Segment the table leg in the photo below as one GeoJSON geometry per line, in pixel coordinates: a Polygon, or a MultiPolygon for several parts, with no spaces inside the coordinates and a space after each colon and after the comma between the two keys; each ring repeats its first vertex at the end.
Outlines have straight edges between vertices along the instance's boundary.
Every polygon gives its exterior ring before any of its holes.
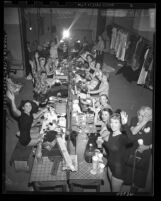
{"type": "Polygon", "coordinates": [[[100,184],[96,186],[96,192],[100,192],[100,184]]]}
{"type": "Polygon", "coordinates": [[[73,192],[73,184],[71,184],[70,189],[71,192],[73,192]]]}
{"type": "Polygon", "coordinates": [[[65,192],[66,192],[66,185],[62,185],[62,191],[65,192]]]}
{"type": "Polygon", "coordinates": [[[40,191],[39,187],[36,183],[36,182],[33,183],[34,191],[40,191]]]}

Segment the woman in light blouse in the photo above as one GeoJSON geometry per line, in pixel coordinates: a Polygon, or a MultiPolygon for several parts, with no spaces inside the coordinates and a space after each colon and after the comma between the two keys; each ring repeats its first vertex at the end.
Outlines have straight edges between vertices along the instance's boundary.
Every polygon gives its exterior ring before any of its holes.
{"type": "Polygon", "coordinates": [[[96,95],[100,96],[100,95],[104,94],[108,95],[106,96],[109,97],[109,84],[108,80],[109,76],[108,74],[104,74],[101,72],[100,71],[97,75],[97,77],[101,82],[99,86],[99,89],[95,90],[91,91],[93,90],[89,90],[88,93],[91,95],[96,95]]]}

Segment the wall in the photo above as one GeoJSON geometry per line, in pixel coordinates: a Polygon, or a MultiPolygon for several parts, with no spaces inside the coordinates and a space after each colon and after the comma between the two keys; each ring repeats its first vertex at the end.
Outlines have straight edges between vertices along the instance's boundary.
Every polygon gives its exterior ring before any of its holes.
{"type": "Polygon", "coordinates": [[[7,34],[7,46],[8,50],[10,50],[13,57],[17,62],[17,63],[21,63],[22,61],[22,55],[21,44],[20,29],[19,25],[18,10],[17,8],[4,8],[4,28],[7,34]]]}
{"type": "Polygon", "coordinates": [[[121,26],[126,28],[131,29],[133,30],[133,26],[134,18],[132,17],[115,17],[114,19],[114,23],[115,23],[121,26]]]}
{"type": "Polygon", "coordinates": [[[111,16],[107,16],[106,18],[106,22],[108,25],[110,21],[111,25],[113,23],[115,23],[123,27],[127,28],[127,30],[131,30],[132,32],[137,33],[141,36],[142,36],[147,39],[151,41],[153,41],[153,34],[155,30],[155,14],[156,14],[154,9],[148,9],[146,10],[137,10],[137,12],[135,12],[139,14],[133,15],[131,14],[130,16],[125,13],[124,17],[120,17],[115,15],[114,10],[111,14],[111,16]]]}
{"type": "Polygon", "coordinates": [[[142,10],[141,15],[142,16],[139,16],[135,17],[133,25],[133,29],[137,31],[140,35],[146,38],[151,41],[153,41],[153,34],[155,31],[155,10],[154,12],[152,11],[154,14],[154,15],[151,19],[151,10],[149,9],[147,10],[142,10]]]}
{"type": "MultiPolygon", "coordinates": [[[[90,42],[96,38],[97,18],[97,14],[93,15],[89,15],[88,12],[80,13],[75,11],[69,15],[62,15],[55,13],[52,14],[52,18],[51,20],[51,15],[46,13],[41,14],[42,17],[44,21],[43,26],[44,24],[44,33],[42,36],[40,33],[40,44],[42,44],[46,41],[53,39],[53,35],[55,35],[50,33],[51,23],[52,20],[52,26],[56,25],[57,33],[58,37],[61,38],[62,36],[62,32],[64,28],[68,28],[73,24],[70,31],[72,36],[73,36],[73,39],[79,38],[80,40],[83,39],[84,33],[87,37],[87,38],[90,42]]],[[[28,29],[27,30],[27,38],[31,43],[33,40],[37,40],[38,35],[37,24],[37,15],[33,13],[29,15],[31,16],[31,22],[33,29],[31,32],[29,29],[29,21],[27,24],[28,29]]]]}
{"type": "Polygon", "coordinates": [[[153,41],[153,31],[149,28],[144,29],[145,25],[147,28],[147,24],[149,27],[149,17],[144,18],[138,17],[124,17],[126,18],[121,17],[117,17],[114,19],[114,23],[118,24],[119,25],[128,29],[129,31],[129,29],[137,33],[141,36],[142,36],[147,39],[151,41],[153,41]],[[139,25],[136,26],[137,22],[139,25]]]}

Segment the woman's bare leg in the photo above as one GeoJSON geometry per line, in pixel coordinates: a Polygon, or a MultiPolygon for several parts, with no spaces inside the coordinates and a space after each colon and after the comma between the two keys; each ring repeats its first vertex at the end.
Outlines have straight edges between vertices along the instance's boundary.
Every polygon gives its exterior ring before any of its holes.
{"type": "Polygon", "coordinates": [[[34,138],[36,139],[31,139],[30,143],[26,146],[33,146],[37,145],[40,141],[40,138],[34,138]]]}
{"type": "Polygon", "coordinates": [[[123,180],[116,178],[112,176],[111,180],[112,188],[112,192],[120,192],[121,191],[122,183],[123,185],[123,180]]]}

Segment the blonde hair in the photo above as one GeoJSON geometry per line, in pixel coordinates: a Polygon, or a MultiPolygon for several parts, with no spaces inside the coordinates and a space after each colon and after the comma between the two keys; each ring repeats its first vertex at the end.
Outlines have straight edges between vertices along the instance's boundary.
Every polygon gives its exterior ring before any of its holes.
{"type": "Polygon", "coordinates": [[[139,110],[138,112],[143,111],[145,116],[145,114],[146,114],[150,116],[152,116],[152,109],[148,106],[142,106],[139,110]]]}

